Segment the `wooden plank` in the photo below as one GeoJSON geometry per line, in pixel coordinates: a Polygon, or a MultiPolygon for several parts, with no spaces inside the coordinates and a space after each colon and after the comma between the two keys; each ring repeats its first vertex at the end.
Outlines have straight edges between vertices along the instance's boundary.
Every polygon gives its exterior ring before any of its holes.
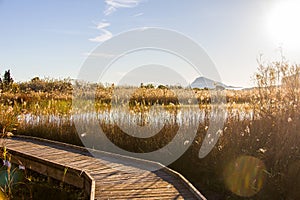
{"type": "MultiPolygon", "coordinates": [[[[105,191],[110,192],[108,191],[130,190],[137,190],[135,189],[144,190],[155,190],[164,191],[164,190],[168,191],[170,190],[174,192],[179,193],[178,189],[171,185],[145,185],[141,183],[137,184],[117,184],[113,185],[113,184],[108,185],[108,184],[104,186],[103,184],[99,187],[101,191],[105,191]]],[[[186,188],[181,188],[184,189],[186,188]]]]}
{"type": "Polygon", "coordinates": [[[66,152],[60,151],[56,152],[52,153],[53,152],[48,152],[48,153],[41,156],[40,157],[47,160],[53,160],[53,161],[57,160],[67,154],[64,153],[66,152]]]}
{"type": "Polygon", "coordinates": [[[96,191],[96,195],[94,196],[98,197],[98,196],[104,199],[108,199],[116,197],[124,199],[141,198],[146,198],[144,197],[151,198],[160,198],[165,197],[171,199],[176,199],[176,197],[182,197],[185,199],[196,199],[196,197],[195,197],[190,194],[182,194],[170,192],[161,191],[156,193],[151,193],[151,191],[143,191],[145,192],[133,191],[128,190],[123,193],[120,193],[120,191],[118,191],[107,193],[103,193],[100,191],[96,191]]]}
{"type": "Polygon", "coordinates": [[[85,160],[87,159],[81,155],[75,154],[75,155],[64,152],[61,156],[62,157],[58,157],[54,160],[57,162],[64,163],[70,164],[69,165],[74,162],[85,160]]]}
{"type": "Polygon", "coordinates": [[[181,193],[175,190],[166,190],[161,188],[155,189],[151,189],[143,188],[141,189],[133,189],[115,190],[96,190],[96,194],[100,194],[103,196],[109,196],[113,194],[115,196],[125,196],[129,197],[129,196],[133,197],[142,196],[159,196],[163,194],[170,196],[177,196],[175,195],[182,196],[192,196],[190,192],[189,191],[185,191],[185,193],[181,192],[181,193]]]}
{"type": "Polygon", "coordinates": [[[33,147],[29,145],[31,144],[24,144],[24,145],[20,143],[14,145],[10,144],[8,144],[5,146],[9,149],[14,148],[12,149],[17,149],[21,151],[22,150],[24,150],[32,148],[33,147]]]}
{"type": "Polygon", "coordinates": [[[171,184],[164,182],[153,182],[155,183],[147,182],[149,183],[141,182],[135,182],[133,183],[114,183],[116,184],[110,183],[106,183],[96,184],[100,187],[99,188],[106,190],[113,190],[118,189],[116,190],[123,189],[133,189],[137,188],[150,189],[159,189],[157,188],[178,191],[184,191],[188,189],[183,186],[175,186],[171,184]]]}
{"type": "Polygon", "coordinates": [[[68,164],[72,165],[77,166],[81,168],[81,165],[85,165],[92,164],[90,159],[82,158],[80,159],[78,159],[74,160],[76,159],[68,160],[71,162],[68,164]]]}

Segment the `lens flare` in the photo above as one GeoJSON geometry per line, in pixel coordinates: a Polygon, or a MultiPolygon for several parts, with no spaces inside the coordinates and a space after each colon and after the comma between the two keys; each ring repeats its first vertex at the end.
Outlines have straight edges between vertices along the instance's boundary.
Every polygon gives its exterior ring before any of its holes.
{"type": "Polygon", "coordinates": [[[254,195],[259,192],[262,188],[265,181],[266,175],[266,168],[264,164],[261,160],[251,156],[241,156],[229,163],[226,167],[223,174],[226,186],[232,192],[237,195],[244,197],[249,197],[254,195]]]}

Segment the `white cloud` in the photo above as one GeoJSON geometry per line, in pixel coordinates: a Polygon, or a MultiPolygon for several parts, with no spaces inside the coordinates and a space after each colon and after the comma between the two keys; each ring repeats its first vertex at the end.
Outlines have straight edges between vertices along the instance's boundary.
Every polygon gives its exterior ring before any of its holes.
{"type": "MultiPolygon", "coordinates": [[[[109,15],[116,11],[117,9],[122,8],[130,8],[138,6],[143,0],[105,0],[106,8],[104,11],[104,15],[109,15]]],[[[103,21],[97,24],[96,25],[96,29],[100,30],[102,33],[102,34],[94,38],[89,39],[90,41],[95,42],[103,42],[109,39],[113,36],[111,32],[107,30],[107,26],[108,28],[110,25],[110,23],[105,20],[101,20],[103,21]]],[[[135,17],[143,15],[143,13],[139,13],[133,16],[135,16],[135,17]]]]}
{"type": "Polygon", "coordinates": [[[119,8],[130,8],[135,7],[142,1],[140,0],[105,0],[106,6],[106,8],[104,12],[105,15],[109,15],[116,11],[119,8]]]}
{"type": "Polygon", "coordinates": [[[103,42],[111,38],[113,37],[111,36],[113,36],[111,32],[105,29],[101,29],[102,33],[102,34],[94,38],[89,39],[90,41],[95,42],[103,42]]]}
{"type": "Polygon", "coordinates": [[[103,42],[109,39],[113,36],[111,32],[106,29],[106,28],[110,26],[110,23],[104,20],[101,20],[103,21],[97,24],[96,25],[96,29],[100,30],[101,31],[101,35],[98,36],[94,38],[89,39],[90,41],[95,42],[103,42]]]}
{"type": "Polygon", "coordinates": [[[96,27],[97,29],[101,30],[110,26],[110,23],[108,22],[101,21],[103,22],[98,23],[96,27]]]}
{"type": "Polygon", "coordinates": [[[138,17],[143,15],[145,13],[140,12],[142,13],[138,13],[134,15],[132,16],[134,17],[138,17]]]}

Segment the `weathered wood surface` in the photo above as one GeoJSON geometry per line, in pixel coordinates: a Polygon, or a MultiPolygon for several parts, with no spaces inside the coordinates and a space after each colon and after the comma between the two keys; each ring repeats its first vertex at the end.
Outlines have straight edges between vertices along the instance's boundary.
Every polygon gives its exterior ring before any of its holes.
{"type": "Polygon", "coordinates": [[[150,167],[157,167],[158,163],[145,161],[104,152],[93,150],[93,157],[86,149],[72,145],[40,139],[27,137],[15,137],[7,139],[0,139],[0,144],[4,145],[12,156],[12,163],[20,164],[30,169],[53,178],[57,179],[81,188],[90,196],[90,199],[205,199],[205,197],[196,189],[180,174],[165,167],[156,171],[152,171],[150,167]]]}

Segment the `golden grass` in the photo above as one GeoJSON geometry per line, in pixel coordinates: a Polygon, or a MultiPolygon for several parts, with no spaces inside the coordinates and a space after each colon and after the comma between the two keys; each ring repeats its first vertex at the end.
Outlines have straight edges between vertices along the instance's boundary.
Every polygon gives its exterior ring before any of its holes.
{"type": "MultiPolygon", "coordinates": [[[[212,194],[219,194],[221,198],[242,199],[239,195],[246,191],[245,196],[252,194],[254,199],[299,199],[300,150],[300,109],[300,97],[299,86],[292,88],[288,86],[280,87],[260,85],[252,90],[232,91],[226,91],[227,110],[228,116],[219,141],[210,154],[203,159],[198,159],[198,153],[210,123],[209,116],[212,111],[210,107],[210,92],[206,90],[194,90],[195,97],[198,101],[198,105],[191,105],[187,90],[182,90],[180,94],[183,103],[179,104],[177,96],[171,89],[163,88],[121,88],[94,86],[90,88],[96,88],[95,100],[92,92],[87,92],[87,88],[77,88],[76,95],[86,97],[79,103],[84,109],[78,111],[78,116],[74,118],[72,108],[72,91],[69,87],[61,92],[57,90],[51,91],[25,91],[19,90],[15,93],[7,92],[1,94],[0,102],[0,126],[3,133],[12,131],[17,134],[24,134],[82,145],[80,137],[96,137],[87,133],[78,136],[74,123],[79,122],[85,124],[99,123],[108,138],[121,148],[134,152],[149,152],[160,148],[167,144],[174,136],[179,126],[186,126],[187,130],[190,123],[200,122],[196,136],[189,149],[171,167],[179,171],[186,176],[202,191],[209,197],[212,194]],[[134,138],[124,133],[117,125],[115,120],[126,125],[131,119],[143,126],[153,121],[149,117],[152,105],[158,105],[165,109],[155,115],[164,117],[168,121],[160,132],[155,136],[145,139],[134,138]],[[237,184],[244,184],[244,186],[231,184],[223,173],[230,171],[232,163],[246,162],[247,158],[263,163],[264,170],[256,173],[265,178],[257,181],[254,176],[243,177],[241,182],[237,180],[237,184]],[[123,95],[132,94],[127,102],[123,102],[123,95]],[[118,108],[119,113],[115,118],[109,115],[118,108]],[[196,113],[194,122],[190,120],[190,113],[196,113]],[[114,96],[114,90],[119,89],[118,96],[114,96]],[[118,107],[111,106],[113,102],[117,102],[118,107]],[[97,112],[92,116],[90,110],[97,112]]],[[[159,126],[162,121],[155,117],[154,122],[159,126]]],[[[251,173],[251,169],[246,168],[247,174],[251,173]]]]}

